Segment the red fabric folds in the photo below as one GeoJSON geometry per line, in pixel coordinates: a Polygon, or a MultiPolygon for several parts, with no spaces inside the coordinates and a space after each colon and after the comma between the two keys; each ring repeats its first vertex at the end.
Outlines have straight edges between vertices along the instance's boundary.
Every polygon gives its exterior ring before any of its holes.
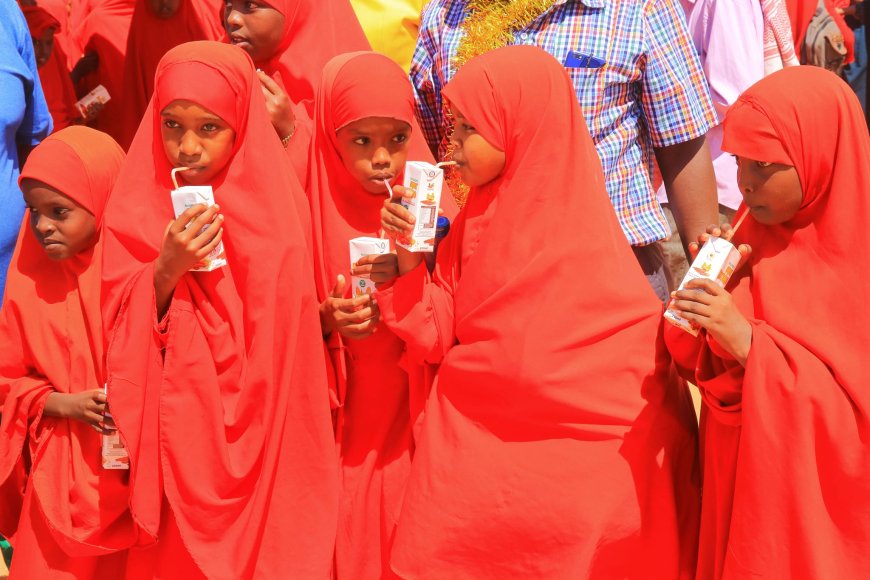
{"type": "Polygon", "coordinates": [[[56,40],[51,54],[47,62],[39,68],[40,81],[53,122],[53,130],[58,131],[70,125],[80,116],[75,106],[76,98],[75,91],[67,67],[67,57],[62,47],[62,43],[58,41],[57,34],[61,29],[61,23],[44,8],[36,6],[23,6],[22,10],[28,23],[32,38],[40,38],[47,29],[54,28],[56,40]]]}
{"type": "MultiPolygon", "coordinates": [[[[88,125],[112,135],[120,143],[124,137],[123,126],[123,110],[126,99],[124,83],[125,65],[129,34],[136,0],[89,0],[86,6],[81,6],[71,14],[71,32],[76,50],[71,56],[69,67],[75,66],[81,56],[90,52],[96,53],[99,59],[99,65],[96,71],[83,77],[77,85],[81,95],[86,94],[101,84],[105,87],[111,98],[97,117],[88,125]]],[[[138,120],[131,128],[127,138],[131,135],[138,125],[138,120]]]]}
{"type": "MultiPolygon", "coordinates": [[[[74,393],[100,388],[104,385],[103,336],[100,314],[100,266],[103,244],[100,238],[92,249],[61,263],[50,260],[34,236],[25,218],[9,273],[0,323],[0,391],[8,390],[0,426],[0,487],[17,490],[17,502],[5,493],[0,518],[0,532],[7,536],[17,532],[14,572],[21,577],[44,577],[52,571],[79,571],[101,566],[99,557],[124,550],[138,542],[138,531],[127,508],[126,472],[101,469],[100,435],[83,422],[42,416],[46,398],[51,392],[74,393]],[[29,479],[23,512],[22,505],[25,471],[29,479]]],[[[110,137],[86,127],[71,127],[51,135],[31,153],[20,177],[34,179],[54,187],[93,213],[99,226],[106,202],[124,159],[123,151],[110,137]]],[[[114,575],[123,575],[123,559],[118,562],[112,557],[114,575]]]]}
{"type": "Polygon", "coordinates": [[[858,273],[870,269],[870,260],[862,249],[862,225],[870,215],[870,144],[860,105],[848,86],[833,74],[815,67],[794,67],[772,74],[749,89],[732,107],[725,120],[723,149],[752,160],[784,162],[795,167],[803,189],[803,205],[793,220],[769,227],[748,218],[734,239],[753,248],[749,264],[732,280],[732,297],[753,326],[752,344],[745,370],[711,339],[676,343],[670,330],[668,339],[683,365],[694,371],[703,394],[704,492],[699,577],[860,578],[870,567],[870,485],[866,476],[870,469],[870,401],[866,347],[870,342],[870,315],[865,307],[870,294],[870,279],[858,273]]]}
{"type": "MultiPolygon", "coordinates": [[[[342,578],[380,578],[389,567],[389,552],[411,459],[413,417],[409,402],[409,370],[414,389],[426,389],[421,380],[423,367],[404,362],[404,342],[382,324],[376,333],[363,340],[345,340],[335,331],[327,341],[338,384],[333,400],[340,408],[337,433],[341,460],[342,486],[336,554],[336,574],[342,578]]],[[[369,194],[347,171],[337,150],[336,131],[349,123],[368,117],[384,117],[403,120],[412,126],[407,159],[434,162],[414,116],[414,99],[411,85],[402,69],[387,57],[371,52],[358,52],[335,57],[325,67],[315,110],[315,132],[312,145],[310,196],[314,234],[318,296],[321,301],[328,297],[340,273],[349,283],[346,297],[350,297],[349,240],[358,236],[377,237],[380,227],[380,210],[387,194],[369,194]]],[[[449,192],[445,192],[445,210],[451,220],[457,211],[449,192]]],[[[392,182],[402,183],[401,172],[392,182]]],[[[413,414],[423,412],[418,405],[413,414]]]]}
{"type": "Polygon", "coordinates": [[[171,49],[158,66],[154,97],[132,146],[114,197],[107,209],[103,307],[106,321],[113,327],[107,357],[110,405],[131,454],[131,503],[134,515],[154,534],[176,524],[178,533],[160,537],[160,541],[178,537],[207,578],[263,577],[328,578],[331,568],[336,521],[337,472],[314,278],[306,236],[310,216],[299,214],[307,201],[269,122],[253,63],[240,48],[213,42],[193,42],[171,49]],[[224,242],[229,265],[210,273],[187,273],[177,287],[165,319],[157,326],[152,275],[166,225],[172,217],[170,169],[160,136],[160,111],[175,99],[188,99],[213,112],[223,111],[236,132],[233,158],[211,186],[226,218],[224,242]],[[160,517],[164,493],[173,517],[160,517]]]}
{"type": "Polygon", "coordinates": [[[567,74],[556,60],[535,47],[506,47],[469,61],[443,92],[487,141],[506,153],[507,163],[499,178],[473,191],[439,253],[433,282],[422,266],[377,295],[388,326],[407,342],[413,356],[441,364],[427,407],[394,545],[391,568],[403,578],[474,577],[608,578],[632,577],[693,578],[697,527],[698,491],[694,477],[696,430],[686,387],[671,377],[670,362],[658,339],[661,310],[623,236],[605,191],[602,170],[567,74]]]}
{"type": "Polygon", "coordinates": [[[124,94],[120,145],[128,149],[148,105],[154,89],[154,75],[159,61],[168,50],[185,42],[201,40],[222,40],[225,36],[218,5],[212,0],[181,0],[176,14],[168,18],[160,18],[151,11],[146,0],[138,0],[132,17],[124,63],[124,94]]]}

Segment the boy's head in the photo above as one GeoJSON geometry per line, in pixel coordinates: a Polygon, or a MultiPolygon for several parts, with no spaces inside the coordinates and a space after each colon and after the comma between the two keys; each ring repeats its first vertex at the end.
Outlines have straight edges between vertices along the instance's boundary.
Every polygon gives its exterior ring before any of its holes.
{"type": "Polygon", "coordinates": [[[268,3],[258,0],[226,0],[224,6],[224,25],[232,44],[244,49],[251,57],[255,63],[264,63],[276,57],[281,50],[284,38],[285,16],[277,9],[268,3]]]}
{"type": "Polygon", "coordinates": [[[410,124],[402,120],[384,117],[368,117],[347,124],[336,131],[337,150],[346,169],[363,187],[369,193],[384,195],[386,191],[383,180],[392,181],[403,169],[408,157],[408,145],[412,130],[410,124]]]}
{"type": "Polygon", "coordinates": [[[154,15],[161,19],[168,19],[174,16],[178,11],[183,0],[147,0],[147,3],[150,10],[154,15]]]}
{"type": "Polygon", "coordinates": [[[175,167],[187,167],[191,169],[181,174],[186,182],[193,185],[204,185],[210,183],[226,166],[234,154],[235,132],[229,123],[216,114],[194,102],[178,98],[170,103],[160,111],[160,128],[164,150],[171,164],[175,167]]]}
{"type": "Polygon", "coordinates": [[[84,207],[52,186],[34,179],[25,178],[20,182],[25,202],[29,210],[30,226],[34,235],[48,256],[55,260],[67,260],[92,247],[96,239],[97,225],[95,216],[84,207]]]}

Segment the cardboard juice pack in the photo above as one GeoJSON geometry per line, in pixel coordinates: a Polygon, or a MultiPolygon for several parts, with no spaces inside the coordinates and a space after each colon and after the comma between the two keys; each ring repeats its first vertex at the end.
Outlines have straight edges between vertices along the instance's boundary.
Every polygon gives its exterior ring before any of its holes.
{"type": "Polygon", "coordinates": [[[409,244],[397,242],[397,245],[412,252],[432,252],[434,248],[439,207],[444,179],[444,172],[442,168],[426,162],[412,161],[406,163],[403,184],[407,193],[414,194],[403,198],[401,203],[415,218],[414,228],[409,244]]]}
{"type": "MultiPolygon", "coordinates": [[[[176,188],[170,192],[174,212],[176,219],[185,211],[194,205],[203,204],[208,207],[215,204],[212,186],[178,186],[175,177],[175,172],[181,168],[175,168],[172,173],[172,178],[176,188]]],[[[228,264],[222,240],[208,255],[193,267],[190,271],[205,272],[214,270],[228,264]]],[[[210,224],[203,227],[203,229],[207,228],[210,224]]]]}
{"type": "MultiPolygon", "coordinates": [[[[350,260],[351,269],[360,258],[369,255],[381,255],[390,253],[390,245],[389,240],[385,239],[369,237],[359,237],[349,240],[350,260]]],[[[352,294],[352,298],[356,298],[363,295],[372,294],[375,290],[375,285],[368,277],[351,276],[352,294]]]]}
{"type": "MultiPolygon", "coordinates": [[[[109,433],[101,435],[101,464],[104,469],[118,470],[129,469],[129,455],[122,441],[111,414],[107,411],[104,416],[103,423],[106,429],[110,430],[109,433]]],[[[103,391],[106,392],[105,385],[103,391]]]]}
{"type": "MultiPolygon", "coordinates": [[[[710,237],[699,252],[681,283],[678,289],[682,290],[689,281],[700,278],[706,278],[712,280],[720,286],[724,288],[740,262],[741,256],[737,248],[729,242],[719,237],[710,237]]],[[[699,334],[700,329],[698,325],[683,318],[675,311],[671,309],[670,305],[663,316],[672,324],[695,336],[699,334]]]]}

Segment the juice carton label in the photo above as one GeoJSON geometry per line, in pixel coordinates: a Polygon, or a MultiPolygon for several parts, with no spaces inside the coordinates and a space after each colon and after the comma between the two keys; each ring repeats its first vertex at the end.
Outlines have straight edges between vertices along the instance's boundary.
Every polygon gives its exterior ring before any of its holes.
{"type": "MultiPolygon", "coordinates": [[[[208,186],[184,186],[171,191],[171,196],[174,212],[177,219],[184,211],[197,204],[213,205],[215,202],[212,188],[208,186]]],[[[227,263],[223,242],[221,242],[207,256],[193,267],[190,271],[208,272],[228,264],[227,263]]],[[[203,230],[208,227],[204,226],[203,230]]]]}
{"type": "MultiPolygon", "coordinates": [[[[349,240],[350,258],[351,267],[361,258],[368,255],[381,255],[390,253],[390,247],[389,240],[385,239],[366,237],[360,237],[349,240]]],[[[351,279],[353,298],[368,294],[372,294],[375,290],[375,284],[367,277],[352,276],[351,279]]]]}
{"type": "MultiPolygon", "coordinates": [[[[711,237],[700,250],[680,285],[678,289],[683,289],[689,281],[700,278],[706,278],[712,280],[724,289],[738,265],[741,257],[737,248],[726,240],[716,237],[711,237]]],[[[699,335],[700,327],[696,324],[685,319],[669,307],[664,315],[669,322],[695,336],[699,335]]]]}
{"type": "Polygon", "coordinates": [[[103,85],[99,85],[81,99],[75,103],[76,108],[84,119],[91,119],[96,113],[95,109],[103,105],[111,99],[110,95],[103,85]]]}
{"type": "Polygon", "coordinates": [[[110,469],[114,470],[125,469],[129,469],[129,455],[121,439],[111,414],[107,412],[104,416],[103,423],[105,428],[111,430],[109,433],[101,435],[101,461],[103,469],[110,469]]]}
{"type": "Polygon", "coordinates": [[[443,169],[425,162],[408,162],[405,167],[405,172],[403,186],[414,196],[404,197],[401,203],[415,218],[414,228],[409,244],[400,243],[396,245],[413,252],[432,252],[434,247],[439,207],[443,185],[444,177],[443,169]]]}

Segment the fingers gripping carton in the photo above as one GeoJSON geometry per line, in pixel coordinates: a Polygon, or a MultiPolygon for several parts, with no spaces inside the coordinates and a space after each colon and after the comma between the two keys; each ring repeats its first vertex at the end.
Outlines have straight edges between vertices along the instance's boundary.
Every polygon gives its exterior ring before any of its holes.
{"type": "Polygon", "coordinates": [[[83,119],[88,119],[92,118],[97,110],[111,99],[110,95],[104,86],[99,85],[81,99],[75,103],[76,107],[83,119]]]}
{"type": "Polygon", "coordinates": [[[415,218],[414,228],[409,244],[397,243],[400,247],[413,252],[432,252],[434,248],[439,207],[444,179],[444,172],[441,167],[424,162],[412,161],[406,164],[403,184],[407,193],[401,203],[415,218]]]}
{"type": "MultiPolygon", "coordinates": [[[[349,240],[351,269],[360,258],[369,255],[381,255],[390,253],[390,247],[389,240],[385,239],[368,237],[360,237],[349,240]]],[[[355,298],[367,294],[371,295],[375,290],[375,285],[368,277],[352,276],[351,280],[352,288],[352,297],[355,298]]]]}
{"type": "MultiPolygon", "coordinates": [[[[101,464],[104,469],[121,470],[129,469],[129,455],[121,439],[120,434],[115,425],[112,415],[108,412],[104,413],[103,426],[106,431],[101,436],[101,464]]],[[[103,391],[106,392],[105,385],[103,391]]]]}
{"type": "MultiPolygon", "coordinates": [[[[709,279],[724,288],[736,269],[741,259],[740,253],[736,247],[729,242],[719,237],[710,237],[699,252],[681,283],[679,289],[683,289],[689,281],[701,278],[709,279]]],[[[685,319],[676,311],[669,307],[664,314],[665,318],[672,324],[695,336],[699,334],[700,327],[696,324],[685,319]]]]}
{"type": "MultiPolygon", "coordinates": [[[[201,204],[208,206],[214,205],[215,201],[212,186],[178,186],[175,176],[176,171],[182,168],[177,168],[172,170],[172,179],[176,188],[170,192],[175,216],[177,218],[185,211],[194,205],[201,204]]],[[[228,264],[222,240],[209,254],[193,267],[190,271],[205,272],[212,271],[228,264]]],[[[207,224],[200,231],[204,231],[211,224],[207,224]]]]}

